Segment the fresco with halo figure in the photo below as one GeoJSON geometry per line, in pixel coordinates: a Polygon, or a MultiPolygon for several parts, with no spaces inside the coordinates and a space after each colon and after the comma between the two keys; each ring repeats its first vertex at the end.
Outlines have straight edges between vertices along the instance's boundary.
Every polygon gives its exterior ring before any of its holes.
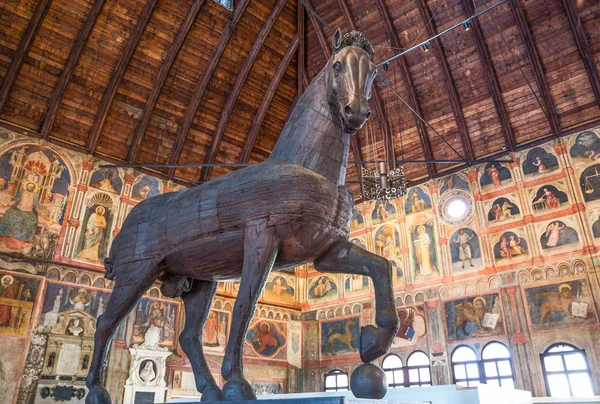
{"type": "Polygon", "coordinates": [[[69,187],[72,180],[72,176],[64,159],[50,148],[37,145],[28,145],[10,149],[0,157],[0,251],[15,252],[45,259],[51,259],[54,255],[65,214],[66,205],[69,197],[69,187]]]}
{"type": "Polygon", "coordinates": [[[0,272],[0,336],[14,336],[21,337],[26,335],[31,319],[40,284],[39,279],[16,275],[15,273],[0,272]]]}
{"type": "Polygon", "coordinates": [[[365,224],[364,221],[364,217],[354,208],[353,207],[350,225],[350,231],[355,231],[363,229],[365,224]]]}
{"type": "Polygon", "coordinates": [[[106,256],[108,256],[111,231],[116,214],[118,210],[118,204],[109,194],[102,192],[97,192],[89,194],[82,208],[81,219],[81,226],[79,238],[75,248],[75,258],[97,264],[101,264],[106,256]]]}
{"type": "Polygon", "coordinates": [[[412,252],[414,268],[411,278],[413,282],[425,281],[439,276],[439,270],[437,266],[436,245],[436,241],[433,230],[433,223],[424,223],[410,227],[413,246],[412,252]]]}
{"type": "Polygon", "coordinates": [[[357,353],[359,348],[360,340],[360,324],[359,317],[353,317],[349,318],[330,321],[323,321],[320,323],[321,327],[321,354],[324,356],[335,356],[339,355],[357,353]]]}
{"type": "Polygon", "coordinates": [[[587,279],[578,279],[537,286],[533,285],[523,288],[526,302],[528,321],[533,332],[537,332],[590,326],[597,325],[598,321],[596,316],[591,289],[587,279]]]}
{"type": "Polygon", "coordinates": [[[480,177],[480,184],[483,189],[490,189],[488,188],[496,189],[508,184],[512,181],[512,176],[510,170],[506,167],[497,162],[492,162],[487,164],[486,164],[484,168],[480,177]]]}
{"type": "Polygon", "coordinates": [[[229,334],[230,312],[212,309],[209,314],[203,328],[203,346],[217,349],[224,350],[227,343],[227,337],[229,334]]]}
{"type": "Polygon", "coordinates": [[[394,225],[388,224],[379,228],[375,233],[375,242],[376,254],[389,259],[393,258],[400,255],[400,238],[399,233],[397,229],[394,225]]]}
{"type": "Polygon", "coordinates": [[[453,342],[471,339],[505,335],[503,320],[500,297],[497,293],[480,296],[465,298],[446,302],[444,303],[446,315],[446,323],[448,334],[448,340],[453,342]]]}
{"type": "Polygon", "coordinates": [[[282,275],[274,275],[271,280],[266,283],[264,290],[264,299],[268,301],[291,304],[295,303],[295,279],[281,276],[282,275]]]}
{"type": "Polygon", "coordinates": [[[260,319],[257,319],[248,329],[245,342],[248,347],[257,355],[263,357],[271,358],[277,355],[280,351],[285,354],[287,352],[282,350],[286,346],[287,338],[287,324],[260,319]]]}
{"type": "Polygon", "coordinates": [[[338,290],[337,285],[333,279],[328,276],[324,275],[320,276],[310,283],[308,291],[308,297],[309,301],[316,302],[331,300],[336,298],[338,294],[338,290]]]}
{"type": "Polygon", "coordinates": [[[384,201],[376,200],[374,208],[371,214],[372,224],[377,224],[398,218],[396,209],[394,205],[387,200],[384,201]]]}
{"type": "Polygon", "coordinates": [[[532,200],[532,206],[535,211],[545,211],[555,209],[557,209],[566,204],[568,204],[568,197],[566,193],[560,190],[554,185],[547,184],[542,186],[536,191],[535,195],[532,200]]]}
{"type": "Polygon", "coordinates": [[[542,249],[551,249],[567,245],[578,244],[579,242],[579,237],[577,231],[573,228],[565,224],[563,221],[555,220],[546,225],[545,231],[540,238],[542,249]]]}
{"type": "Polygon", "coordinates": [[[534,147],[528,151],[525,159],[522,164],[522,167],[524,175],[540,175],[548,173],[559,168],[558,159],[551,153],[540,147],[534,147]]]}
{"type": "Polygon", "coordinates": [[[158,335],[159,346],[174,347],[177,334],[176,329],[178,310],[178,305],[174,303],[164,301],[147,299],[144,298],[139,301],[134,310],[132,343],[140,344],[144,342],[144,337],[150,328],[155,328],[158,335]]]}
{"type": "Polygon", "coordinates": [[[505,197],[501,197],[494,200],[488,212],[487,216],[488,222],[493,223],[497,223],[511,220],[519,217],[521,212],[517,204],[511,200],[505,197]]]}
{"type": "Polygon", "coordinates": [[[415,187],[410,189],[406,197],[404,208],[406,214],[419,213],[431,208],[431,198],[421,187],[415,187]]]}
{"type": "Polygon", "coordinates": [[[132,190],[132,199],[140,201],[160,194],[159,183],[157,179],[153,177],[147,175],[143,175],[134,184],[132,190]]]}
{"type": "Polygon", "coordinates": [[[398,314],[400,321],[400,327],[393,340],[392,347],[397,348],[413,347],[417,345],[425,338],[427,333],[425,317],[425,309],[423,305],[418,305],[414,306],[397,307],[398,314]]]}

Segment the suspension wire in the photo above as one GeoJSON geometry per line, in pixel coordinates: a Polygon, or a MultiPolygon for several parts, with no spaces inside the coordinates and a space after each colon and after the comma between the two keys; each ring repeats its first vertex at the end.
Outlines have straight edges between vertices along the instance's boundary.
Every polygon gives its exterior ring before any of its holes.
{"type": "Polygon", "coordinates": [[[429,20],[414,39],[412,43],[409,47],[409,48],[413,46],[417,41],[419,38],[431,23],[444,4],[445,4],[446,0],[444,0],[438,7],[429,20]]]}
{"type": "Polygon", "coordinates": [[[358,0],[359,16],[359,21],[360,31],[363,32],[363,13],[361,0],[358,0]]]}
{"type": "Polygon", "coordinates": [[[471,162],[465,159],[440,133],[426,120],[412,108],[408,102],[404,100],[400,94],[388,83],[382,71],[377,74],[380,78],[380,82],[386,85],[394,94],[398,99],[404,103],[415,116],[429,127],[454,153],[460,157],[463,162],[470,166],[471,162]]]}
{"type": "Polygon", "coordinates": [[[321,15],[316,12],[308,2],[307,0],[300,0],[302,3],[310,13],[314,15],[321,23],[322,24],[330,30],[332,34],[336,33],[332,26],[325,21],[321,15]]]}

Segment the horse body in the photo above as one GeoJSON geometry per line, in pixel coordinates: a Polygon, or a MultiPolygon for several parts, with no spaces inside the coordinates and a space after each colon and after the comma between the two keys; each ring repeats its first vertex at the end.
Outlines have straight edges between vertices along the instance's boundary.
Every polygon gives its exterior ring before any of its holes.
{"type": "Polygon", "coordinates": [[[86,382],[89,387],[86,404],[110,404],[110,397],[101,384],[109,340],[122,319],[129,313],[146,290],[160,277],[164,295],[182,297],[186,309],[185,326],[179,337],[180,345],[190,362],[203,401],[236,401],[256,398],[249,383],[243,377],[243,347],[247,330],[270,271],[313,261],[317,270],[323,272],[356,274],[371,277],[375,290],[377,327],[370,325],[361,328],[360,353],[363,362],[369,362],[386,353],[399,327],[392,286],[392,274],[390,262],[348,241],[351,214],[354,201],[351,192],[344,186],[350,139],[369,117],[368,100],[376,70],[372,62],[373,50],[361,33],[353,32],[342,37],[338,30],[333,40],[334,54],[296,103],[272,153],[265,162],[231,173],[190,189],[149,198],[133,208],[113,241],[109,257],[105,263],[108,277],[116,281],[104,314],[98,318],[94,343],[94,352],[86,382]],[[240,286],[232,314],[232,323],[221,371],[226,382],[221,391],[210,372],[202,348],[202,328],[209,314],[218,281],[238,279],[240,286]]]}

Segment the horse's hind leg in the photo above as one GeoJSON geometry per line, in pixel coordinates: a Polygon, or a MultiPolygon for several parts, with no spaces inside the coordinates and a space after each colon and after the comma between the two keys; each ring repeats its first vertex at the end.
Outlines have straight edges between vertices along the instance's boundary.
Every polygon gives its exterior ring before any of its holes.
{"type": "Polygon", "coordinates": [[[246,228],[244,236],[244,259],[239,292],[233,309],[231,330],[222,367],[222,375],[227,381],[223,388],[223,401],[255,400],[256,396],[248,382],[243,377],[242,349],[250,321],[253,316],[257,302],[277,255],[278,243],[272,228],[267,227],[266,222],[261,222],[246,228]]]}
{"type": "Polygon", "coordinates": [[[193,370],[197,388],[202,394],[202,401],[221,401],[221,391],[217,385],[210,371],[205,358],[202,346],[203,326],[208,316],[218,283],[217,282],[198,280],[193,280],[191,289],[182,296],[185,307],[185,326],[179,338],[180,343],[182,348],[189,360],[193,370]]]}
{"type": "Polygon", "coordinates": [[[333,246],[321,257],[314,262],[315,268],[321,272],[358,274],[370,277],[374,284],[376,303],[376,322],[379,328],[369,325],[361,328],[360,355],[363,362],[370,362],[387,352],[399,327],[399,319],[396,311],[392,285],[392,273],[389,261],[362,248],[348,241],[341,241],[333,246]]]}
{"type": "Polygon", "coordinates": [[[133,308],[139,299],[158,277],[159,272],[157,262],[146,260],[126,264],[115,268],[116,278],[113,290],[104,312],[97,320],[94,342],[94,351],[86,381],[89,391],[86,397],[86,404],[111,404],[109,393],[103,387],[103,376],[108,344],[114,332],[121,321],[133,308]]]}

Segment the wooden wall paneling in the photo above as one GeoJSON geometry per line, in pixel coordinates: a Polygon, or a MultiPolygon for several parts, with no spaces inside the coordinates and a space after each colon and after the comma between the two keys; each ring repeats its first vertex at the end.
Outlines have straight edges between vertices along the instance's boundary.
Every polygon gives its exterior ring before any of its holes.
{"type": "MultiPolygon", "coordinates": [[[[516,143],[515,136],[509,118],[507,110],[502,98],[500,84],[491,58],[489,49],[486,44],[484,35],[478,20],[473,18],[470,23],[471,31],[475,42],[478,55],[481,64],[488,89],[493,100],[494,106],[503,131],[503,135],[506,141],[506,145],[510,151],[514,151],[516,143]]],[[[475,10],[473,4],[470,0],[461,0],[462,7],[467,17],[475,14],[475,10]]]]}
{"type": "MultiPolygon", "coordinates": [[[[261,47],[284,7],[287,0],[278,0],[267,20],[265,22],[240,70],[232,87],[212,137],[211,145],[205,157],[204,164],[210,164],[214,163],[222,139],[227,125],[233,111],[236,102],[242,89],[253,64],[259,54],[261,47]]],[[[207,181],[212,171],[212,167],[203,167],[198,181],[207,181]]]]}
{"type": "MultiPolygon", "coordinates": [[[[447,60],[444,51],[440,37],[431,41],[432,48],[444,79],[444,82],[459,134],[464,153],[463,157],[469,160],[474,160],[474,153],[463,112],[459,94],[447,60]]],[[[430,37],[437,35],[437,28],[427,4],[425,0],[416,0],[418,8],[428,33],[430,37]]]]}
{"type": "Polygon", "coordinates": [[[182,25],[170,48],[155,80],[149,97],[142,113],[141,121],[133,137],[126,159],[129,162],[134,162],[136,157],[145,132],[150,122],[151,116],[165,81],[172,66],[194,22],[198,13],[206,2],[206,0],[195,0],[190,8],[182,25]]]}
{"type": "Polygon", "coordinates": [[[70,53],[67,61],[56,85],[53,90],[50,100],[39,131],[41,135],[44,139],[48,138],[55,120],[57,116],[64,93],[73,73],[82,51],[93,28],[106,0],[96,0],[93,5],[81,29],[70,53]]]}
{"type": "MultiPolygon", "coordinates": [[[[216,46],[212,53],[208,62],[200,79],[195,87],[193,95],[184,114],[183,120],[178,130],[171,154],[167,164],[176,164],[178,161],[184,146],[186,137],[192,125],[195,116],[214,72],[218,65],[222,55],[228,45],[237,25],[241,19],[248,5],[249,0],[241,0],[239,4],[236,4],[234,14],[223,31],[216,46]]],[[[173,179],[176,168],[173,167],[168,170],[168,178],[173,179]]]]}
{"type": "Polygon", "coordinates": [[[256,114],[244,145],[239,163],[248,163],[256,138],[268,109],[271,105],[271,102],[288,66],[298,47],[300,42],[298,34],[292,40],[273,77],[266,92],[263,97],[259,108],[256,114]]]}
{"type": "Polygon", "coordinates": [[[9,97],[10,91],[16,79],[24,60],[28,53],[32,43],[51,4],[51,0],[39,0],[32,16],[16,50],[12,58],[11,62],[0,86],[0,116],[9,97]]]}
{"type": "Polygon", "coordinates": [[[561,127],[554,103],[552,101],[549,89],[543,70],[538,52],[534,43],[530,28],[526,19],[523,7],[518,0],[508,0],[512,13],[517,24],[520,37],[527,50],[527,58],[533,72],[535,81],[537,85],[543,109],[551,127],[553,134],[558,137],[561,132],[561,127]]]}
{"type": "Polygon", "coordinates": [[[102,99],[99,110],[90,133],[88,140],[88,149],[90,153],[94,153],[100,133],[101,133],[110,107],[118,88],[137,45],[159,0],[148,0],[143,9],[123,51],[116,67],[112,74],[111,79],[102,99]]]}
{"type": "MultiPolygon", "coordinates": [[[[408,63],[405,57],[399,57],[400,70],[400,74],[405,86],[409,91],[409,102],[411,105],[420,116],[424,115],[415,88],[408,63]]],[[[399,35],[393,23],[392,18],[386,5],[384,0],[376,0],[377,5],[383,17],[388,38],[392,47],[397,48],[402,48],[399,35]]],[[[425,159],[428,160],[433,160],[433,153],[426,126],[419,118],[415,116],[415,123],[425,159]]],[[[434,164],[426,164],[428,177],[432,178],[436,172],[436,168],[434,164]]]]}

